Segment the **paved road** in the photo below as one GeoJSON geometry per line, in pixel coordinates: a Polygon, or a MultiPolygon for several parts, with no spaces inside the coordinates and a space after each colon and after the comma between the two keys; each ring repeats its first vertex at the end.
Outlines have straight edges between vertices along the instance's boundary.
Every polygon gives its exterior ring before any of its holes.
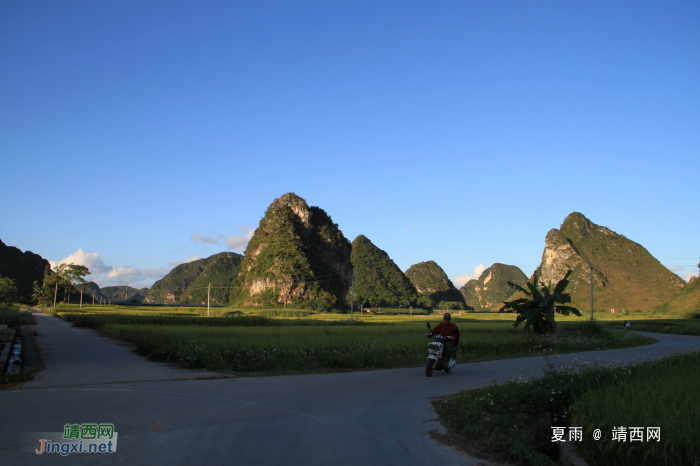
{"type": "MultiPolygon", "coordinates": [[[[295,376],[250,377],[217,379],[193,379],[210,373],[188,372],[148,361],[134,354],[129,347],[87,329],[75,329],[56,319],[39,315],[37,331],[43,336],[36,338],[48,369],[20,390],[0,392],[0,465],[62,464],[68,461],[72,464],[265,465],[424,465],[428,464],[455,465],[488,464],[433,441],[426,432],[432,429],[441,430],[429,398],[484,385],[491,379],[541,371],[544,358],[536,357],[463,364],[450,374],[438,373],[427,379],[420,368],[295,376]],[[115,454],[72,455],[69,461],[54,455],[38,455],[19,451],[19,432],[61,432],[65,423],[112,422],[119,433],[118,450],[115,454]],[[73,357],[92,365],[90,370],[81,370],[84,364],[71,362],[73,357]]],[[[660,343],[639,348],[579,353],[576,358],[616,361],[662,356],[666,352],[700,346],[700,337],[652,334],[660,343]]],[[[565,364],[574,356],[565,354],[558,361],[565,364]]]]}

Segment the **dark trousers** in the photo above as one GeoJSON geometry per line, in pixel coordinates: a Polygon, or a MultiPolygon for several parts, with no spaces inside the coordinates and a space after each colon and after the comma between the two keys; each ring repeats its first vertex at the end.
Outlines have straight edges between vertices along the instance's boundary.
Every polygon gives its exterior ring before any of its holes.
{"type": "Polygon", "coordinates": [[[443,353],[444,363],[446,364],[448,363],[450,359],[455,358],[455,348],[453,343],[449,341],[444,344],[443,353]]]}

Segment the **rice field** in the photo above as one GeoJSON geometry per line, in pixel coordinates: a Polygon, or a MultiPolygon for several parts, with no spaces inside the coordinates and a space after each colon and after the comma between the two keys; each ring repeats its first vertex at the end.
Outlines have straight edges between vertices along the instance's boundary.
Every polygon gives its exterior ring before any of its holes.
{"type": "MultiPolygon", "coordinates": [[[[382,368],[423,365],[427,354],[426,321],[436,325],[442,316],[363,316],[350,323],[348,314],[321,314],[298,316],[298,310],[287,311],[288,315],[279,310],[271,318],[259,311],[255,314],[218,308],[220,317],[201,317],[206,308],[125,308],[121,306],[90,308],[84,306],[82,312],[75,307],[58,309],[60,316],[76,325],[95,328],[135,344],[139,352],[156,360],[179,363],[187,367],[240,373],[259,372],[285,372],[382,368]]],[[[513,314],[508,320],[484,321],[468,316],[456,316],[453,320],[460,327],[461,337],[457,357],[460,362],[479,360],[640,345],[655,341],[632,333],[612,329],[604,330],[584,323],[562,322],[555,336],[543,339],[512,326],[513,314]]]]}

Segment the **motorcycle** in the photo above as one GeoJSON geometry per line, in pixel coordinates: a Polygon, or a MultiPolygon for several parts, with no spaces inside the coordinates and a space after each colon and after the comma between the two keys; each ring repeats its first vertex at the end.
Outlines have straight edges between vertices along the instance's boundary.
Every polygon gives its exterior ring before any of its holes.
{"type": "MultiPolygon", "coordinates": [[[[443,359],[444,344],[450,341],[451,337],[444,337],[438,334],[433,336],[433,340],[428,345],[429,353],[426,364],[426,376],[431,377],[434,370],[442,370],[446,373],[449,373],[456,365],[456,361],[453,356],[449,360],[446,365],[443,359]]],[[[429,323],[426,324],[430,332],[425,335],[429,336],[433,334],[429,323]]]]}

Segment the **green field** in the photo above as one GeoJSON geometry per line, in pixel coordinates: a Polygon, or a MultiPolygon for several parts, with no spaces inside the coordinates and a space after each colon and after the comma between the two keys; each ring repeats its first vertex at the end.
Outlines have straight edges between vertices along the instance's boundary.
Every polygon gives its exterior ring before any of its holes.
{"type": "MultiPolygon", "coordinates": [[[[261,372],[287,372],[381,368],[424,365],[427,353],[426,322],[438,323],[440,316],[375,315],[359,317],[351,323],[347,314],[299,314],[300,310],[249,313],[223,308],[216,308],[216,317],[204,317],[206,308],[183,308],[103,306],[84,306],[82,310],[75,305],[58,307],[58,314],[75,325],[95,328],[135,344],[139,352],[155,360],[179,363],[187,367],[240,373],[261,372]]],[[[458,357],[460,362],[642,345],[656,341],[619,329],[602,329],[584,322],[562,321],[555,336],[543,339],[512,326],[514,316],[510,314],[465,314],[452,319],[460,326],[461,336],[458,357]],[[477,317],[498,318],[493,320],[481,319],[477,317]]]]}
{"type": "MultiPolygon", "coordinates": [[[[663,333],[683,335],[691,335],[700,336],[700,319],[665,319],[653,320],[631,321],[631,328],[634,330],[649,332],[663,333]]],[[[613,328],[619,325],[619,323],[612,324],[606,323],[605,325],[613,328]]]]}
{"type": "Polygon", "coordinates": [[[547,370],[542,377],[516,379],[447,397],[434,403],[436,410],[452,431],[470,442],[478,444],[480,452],[514,463],[555,466],[557,458],[551,439],[552,431],[546,423],[537,431],[532,421],[548,416],[553,425],[564,425],[570,421],[572,425],[581,426],[583,441],[580,445],[584,457],[592,464],[608,466],[665,465],[700,465],[700,397],[693,395],[700,381],[700,351],[676,355],[656,361],[649,361],[617,367],[600,364],[574,363],[560,371],[547,370]],[[612,429],[619,426],[661,427],[660,441],[648,442],[645,435],[643,442],[622,442],[612,441],[612,429]],[[603,436],[597,441],[593,439],[594,429],[601,429],[603,436]]]}

